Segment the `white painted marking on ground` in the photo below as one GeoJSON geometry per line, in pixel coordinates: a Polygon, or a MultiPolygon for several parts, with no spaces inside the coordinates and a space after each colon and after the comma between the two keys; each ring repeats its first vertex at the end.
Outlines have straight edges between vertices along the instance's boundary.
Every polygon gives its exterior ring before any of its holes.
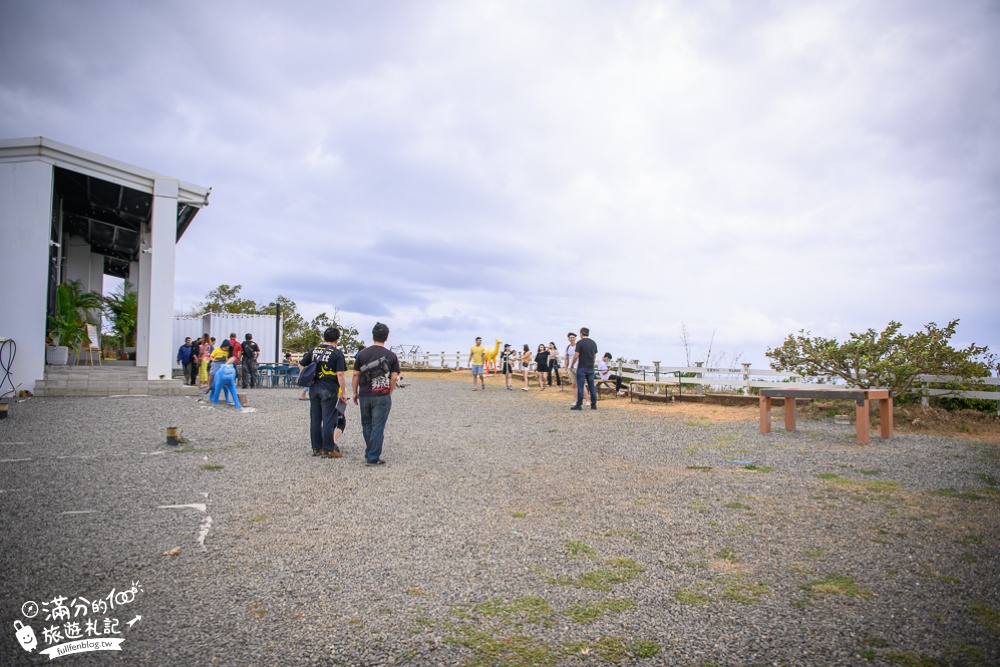
{"type": "Polygon", "coordinates": [[[207,505],[203,503],[195,503],[191,504],[167,505],[162,506],[158,506],[158,509],[196,509],[203,512],[207,511],[207,505]]]}
{"type": "Polygon", "coordinates": [[[25,458],[21,459],[0,459],[0,463],[6,463],[27,462],[31,461],[34,459],[28,458],[25,458]]]}
{"type": "Polygon", "coordinates": [[[34,443],[29,442],[0,442],[0,446],[13,445],[30,445],[34,443]]]}
{"type": "Polygon", "coordinates": [[[212,523],[212,519],[210,516],[206,516],[205,520],[202,522],[199,534],[197,540],[199,547],[204,550],[205,549],[204,542],[206,538],[212,523]]]}

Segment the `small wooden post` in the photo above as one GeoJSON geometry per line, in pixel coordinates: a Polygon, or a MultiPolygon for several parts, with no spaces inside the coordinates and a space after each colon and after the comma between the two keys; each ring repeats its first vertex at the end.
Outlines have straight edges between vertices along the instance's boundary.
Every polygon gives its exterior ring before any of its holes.
{"type": "Polygon", "coordinates": [[[893,434],[893,401],[891,395],[887,398],[879,400],[881,436],[884,440],[891,438],[893,434]]]}
{"type": "Polygon", "coordinates": [[[761,433],[771,433],[770,412],[772,399],[770,397],[760,396],[759,402],[760,406],[760,429],[761,433]]]}
{"type": "Polygon", "coordinates": [[[870,436],[870,410],[869,406],[870,402],[866,395],[866,398],[856,400],[856,429],[857,439],[864,444],[869,444],[870,436]]]}
{"type": "Polygon", "coordinates": [[[796,413],[796,400],[794,397],[784,396],[784,418],[786,431],[795,431],[796,413]]]}

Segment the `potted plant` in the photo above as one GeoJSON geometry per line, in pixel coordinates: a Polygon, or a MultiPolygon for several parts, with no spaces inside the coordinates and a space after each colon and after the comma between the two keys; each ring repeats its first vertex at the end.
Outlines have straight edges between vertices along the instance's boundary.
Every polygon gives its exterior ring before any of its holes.
{"type": "Polygon", "coordinates": [[[75,351],[78,355],[81,344],[90,343],[86,330],[86,326],[90,317],[90,311],[101,308],[103,304],[103,298],[95,292],[85,291],[78,280],[58,285],[56,295],[56,314],[49,317],[50,325],[49,338],[56,344],[47,348],[46,353],[47,364],[68,364],[70,351],[75,351]]]}
{"type": "Polygon", "coordinates": [[[105,298],[103,307],[107,318],[107,323],[112,333],[105,341],[113,341],[119,352],[119,359],[128,359],[128,347],[134,348],[138,314],[138,296],[128,281],[124,281],[114,294],[105,298]]]}

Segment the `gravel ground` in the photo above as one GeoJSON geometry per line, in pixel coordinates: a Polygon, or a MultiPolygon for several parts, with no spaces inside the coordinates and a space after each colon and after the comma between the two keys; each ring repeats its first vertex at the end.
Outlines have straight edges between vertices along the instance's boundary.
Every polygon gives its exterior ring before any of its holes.
{"type": "Polygon", "coordinates": [[[252,390],[244,413],[189,397],[153,398],[32,399],[16,404],[0,427],[0,603],[2,664],[48,664],[43,628],[66,623],[43,619],[59,607],[119,593],[117,607],[99,614],[75,605],[77,621],[117,619],[121,650],[60,656],[61,665],[218,665],[979,665],[1000,664],[1000,445],[907,434],[863,447],[853,443],[853,427],[808,420],[788,434],[776,414],[775,432],[764,437],[755,421],[713,423],[683,415],[681,405],[631,407],[625,399],[604,401],[598,411],[571,412],[569,393],[505,391],[497,384],[474,394],[465,381],[416,375],[394,397],[382,467],[365,467],[357,407],[350,406],[342,460],[309,457],[308,408],[293,389],[252,390]],[[17,644],[14,621],[32,626],[40,644],[30,655],[17,644]],[[173,449],[165,444],[166,427],[177,425],[187,442],[173,449]],[[29,599],[44,607],[31,619],[21,609],[29,599]]]}

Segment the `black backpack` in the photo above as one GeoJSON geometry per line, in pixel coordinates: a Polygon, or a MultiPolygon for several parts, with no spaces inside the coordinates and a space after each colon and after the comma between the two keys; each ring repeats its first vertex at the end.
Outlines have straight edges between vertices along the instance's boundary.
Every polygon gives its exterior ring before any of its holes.
{"type": "Polygon", "coordinates": [[[256,344],[252,341],[246,341],[242,347],[242,353],[244,357],[251,359],[255,359],[257,355],[256,349],[256,344]]]}

